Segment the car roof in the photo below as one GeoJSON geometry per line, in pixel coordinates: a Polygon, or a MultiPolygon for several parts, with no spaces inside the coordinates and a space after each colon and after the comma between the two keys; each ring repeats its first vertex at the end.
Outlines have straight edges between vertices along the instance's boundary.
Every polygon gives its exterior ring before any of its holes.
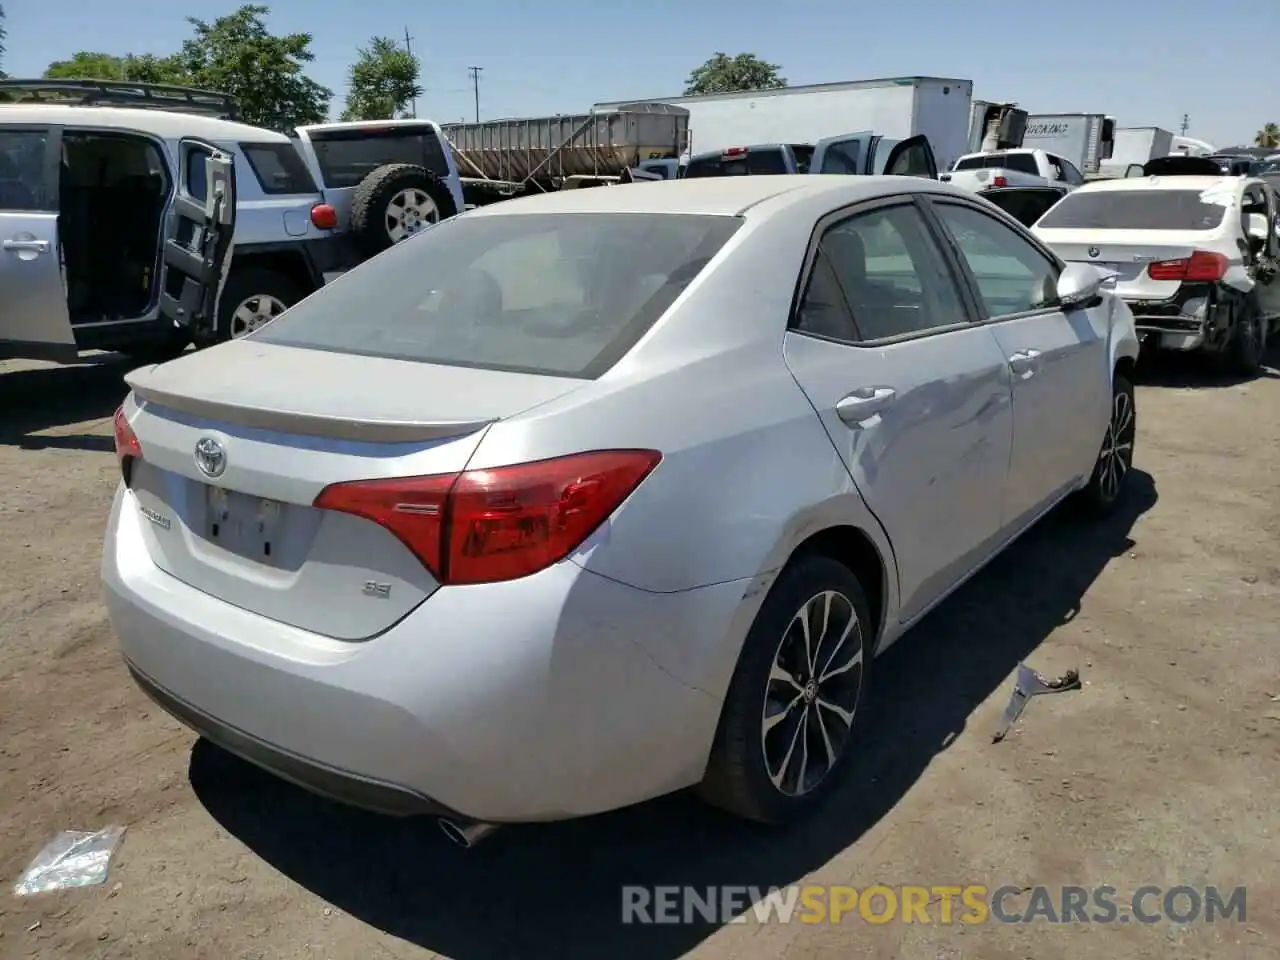
{"type": "Polygon", "coordinates": [[[378,129],[390,127],[401,128],[417,126],[439,131],[439,124],[430,119],[410,118],[397,119],[338,121],[316,124],[302,125],[297,128],[299,132],[305,135],[315,132],[370,129],[378,129]]]}
{"type": "Polygon", "coordinates": [[[1140,178],[1115,178],[1088,182],[1076,188],[1076,192],[1183,190],[1218,191],[1237,188],[1246,181],[1239,177],[1187,176],[1172,175],[1140,178]]]}
{"type": "Polygon", "coordinates": [[[818,174],[812,175],[784,174],[776,175],[681,179],[559,191],[514,199],[468,211],[466,217],[554,213],[643,213],[742,216],[751,208],[772,199],[771,210],[821,197],[829,199],[832,207],[885,195],[904,193],[905,182],[910,182],[909,192],[941,193],[971,198],[972,193],[946,183],[913,177],[818,174]]]}
{"type": "Polygon", "coordinates": [[[264,143],[291,143],[286,135],[263,128],[210,116],[175,111],[106,106],[18,104],[0,107],[0,125],[54,124],[80,128],[89,127],[140,132],[166,139],[194,137],[217,141],[231,140],[264,143]]]}

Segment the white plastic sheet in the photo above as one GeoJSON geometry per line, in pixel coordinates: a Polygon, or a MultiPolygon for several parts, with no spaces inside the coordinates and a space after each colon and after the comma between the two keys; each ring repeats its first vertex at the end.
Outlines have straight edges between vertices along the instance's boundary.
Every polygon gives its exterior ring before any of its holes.
{"type": "Polygon", "coordinates": [[[14,887],[15,896],[23,896],[104,883],[107,877],[110,861],[127,828],[120,826],[109,826],[94,832],[62,831],[38,853],[14,887]]]}

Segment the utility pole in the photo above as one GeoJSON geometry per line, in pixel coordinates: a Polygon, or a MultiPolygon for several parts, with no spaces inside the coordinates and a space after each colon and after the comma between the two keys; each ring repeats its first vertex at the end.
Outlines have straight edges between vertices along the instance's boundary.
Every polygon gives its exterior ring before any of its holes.
{"type": "Polygon", "coordinates": [[[1185,136],[1189,127],[1189,115],[1184,113],[1181,123],[1180,130],[1180,134],[1185,136]]]}
{"type": "Polygon", "coordinates": [[[479,66],[469,66],[468,71],[472,81],[473,87],[475,110],[475,122],[479,122],[480,118],[479,101],[479,76],[483,68],[479,66]]]}
{"type": "MultiPolygon", "coordinates": [[[[412,39],[406,24],[404,34],[407,53],[412,57],[413,54],[411,44],[412,39]]],[[[411,114],[411,118],[417,119],[416,96],[411,102],[410,106],[411,114]]]]}

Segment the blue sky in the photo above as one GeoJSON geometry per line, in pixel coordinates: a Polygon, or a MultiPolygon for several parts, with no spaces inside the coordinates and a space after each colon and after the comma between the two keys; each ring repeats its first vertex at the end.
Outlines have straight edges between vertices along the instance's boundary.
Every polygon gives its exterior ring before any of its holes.
{"type": "MultiPolygon", "coordinates": [[[[680,92],[688,72],[716,51],[751,52],[779,65],[792,84],[923,74],[974,80],[975,97],[1015,101],[1032,112],[1100,112],[1115,116],[1121,126],[1158,125],[1176,132],[1184,112],[1191,118],[1188,134],[1221,146],[1250,141],[1262,122],[1280,122],[1280,98],[1268,56],[1280,20],[1274,0],[1247,0],[1207,6],[1137,0],[1111,4],[1025,3],[961,0],[861,4],[838,0],[788,4],[755,0],[660,1],[550,6],[517,0],[443,3],[400,0],[275,0],[268,20],[274,32],[305,31],[314,35],[312,77],[335,90],[334,113],[340,110],[347,68],[357,48],[372,34],[402,36],[407,25],[423,64],[425,92],[418,113],[448,123],[473,115],[468,65],[481,65],[481,118],[584,111],[596,101],[663,96],[680,92]]],[[[5,67],[12,77],[37,75],[51,62],[82,48],[112,53],[168,53],[190,34],[183,16],[195,12],[207,21],[235,8],[236,2],[168,5],[151,0],[3,0],[9,36],[5,67]]]]}

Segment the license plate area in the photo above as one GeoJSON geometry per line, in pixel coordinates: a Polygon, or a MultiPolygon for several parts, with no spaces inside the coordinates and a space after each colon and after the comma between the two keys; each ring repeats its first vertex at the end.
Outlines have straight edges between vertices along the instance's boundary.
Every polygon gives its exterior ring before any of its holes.
{"type": "Polygon", "coordinates": [[[206,486],[206,513],[205,536],[207,540],[236,555],[265,564],[277,565],[279,552],[277,538],[283,506],[279,501],[249,495],[212,486],[206,486]]]}

